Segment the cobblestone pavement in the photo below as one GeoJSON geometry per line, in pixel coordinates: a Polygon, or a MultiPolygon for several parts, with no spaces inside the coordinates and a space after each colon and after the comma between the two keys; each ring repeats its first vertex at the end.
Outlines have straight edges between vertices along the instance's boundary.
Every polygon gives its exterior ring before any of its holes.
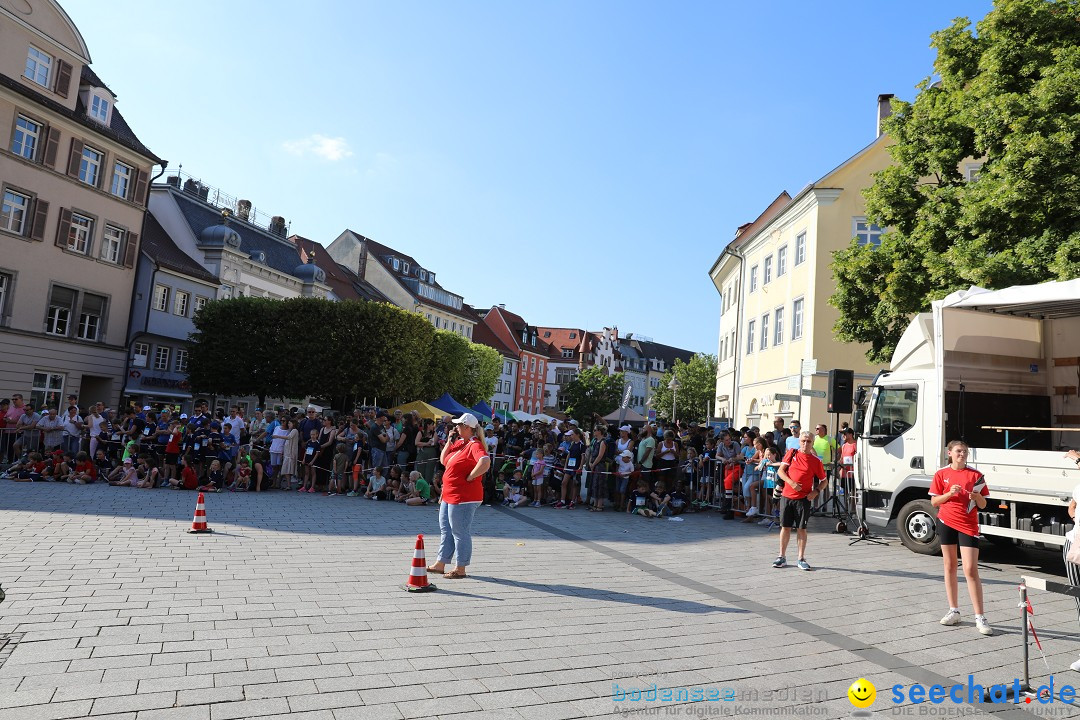
{"type": "MultiPolygon", "coordinates": [[[[949,629],[936,623],[945,608],[940,558],[915,555],[901,546],[848,545],[847,538],[829,534],[827,520],[814,521],[807,557],[815,570],[772,569],[777,533],[703,512],[676,522],[578,510],[481,508],[476,517],[474,562],[469,580],[434,579],[440,591],[419,596],[404,593],[416,533],[425,533],[430,561],[438,541],[437,510],[355,499],[270,493],[207,496],[207,514],[213,535],[188,535],[196,497],[192,493],[2,481],[0,485],[0,580],[9,595],[0,612],[0,700],[0,720],[94,717],[111,720],[220,720],[273,717],[313,720],[376,718],[519,718],[748,716],[838,718],[854,716],[845,692],[854,679],[865,677],[878,687],[874,716],[1072,717],[1070,705],[930,705],[892,702],[892,685],[975,683],[1011,682],[1021,670],[1017,581],[1021,573],[1061,575],[1061,560],[1048,552],[984,551],[983,579],[995,637],[979,636],[962,587],[963,624],[949,629]],[[686,702],[677,689],[732,696],[732,700],[686,702]]],[[[1080,652],[1076,604],[1069,597],[1033,592],[1034,619],[1047,659],[1032,645],[1034,682],[1080,683],[1080,674],[1067,669],[1080,652]]]]}

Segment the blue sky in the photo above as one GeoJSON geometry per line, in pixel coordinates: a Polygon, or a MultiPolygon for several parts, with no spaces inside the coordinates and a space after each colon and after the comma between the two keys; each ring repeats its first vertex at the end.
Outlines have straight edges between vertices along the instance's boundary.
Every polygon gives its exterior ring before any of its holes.
{"type": "Polygon", "coordinates": [[[915,85],[933,71],[929,35],[962,15],[977,21],[992,7],[990,1],[774,3],[592,1],[508,2],[312,2],[60,0],[86,38],[96,71],[118,96],[118,106],[142,140],[160,156],[228,194],[251,199],[258,210],[287,217],[292,231],[326,244],[347,227],[414,256],[448,288],[479,308],[502,302],[536,325],[601,327],[609,324],[691,350],[716,352],[719,300],[706,272],[739,225],[755,218],[782,189],[794,194],[873,140],[876,95],[887,91],[911,100],[915,85]]]}

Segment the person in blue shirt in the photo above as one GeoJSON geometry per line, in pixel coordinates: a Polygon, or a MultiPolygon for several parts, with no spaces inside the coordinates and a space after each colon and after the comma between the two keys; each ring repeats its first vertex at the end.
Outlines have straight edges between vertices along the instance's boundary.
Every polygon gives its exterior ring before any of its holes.
{"type": "Polygon", "coordinates": [[[232,424],[227,422],[222,427],[220,435],[220,449],[217,456],[221,462],[226,479],[231,469],[236,466],[236,461],[239,444],[235,436],[232,431],[232,424]]]}

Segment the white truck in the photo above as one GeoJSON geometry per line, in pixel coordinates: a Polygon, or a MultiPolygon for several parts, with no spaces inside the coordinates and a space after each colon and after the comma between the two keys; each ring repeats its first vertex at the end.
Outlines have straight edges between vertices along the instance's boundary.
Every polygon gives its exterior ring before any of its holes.
{"type": "Polygon", "coordinates": [[[869,526],[885,527],[893,521],[903,544],[917,553],[936,554],[940,546],[928,493],[934,472],[946,464],[945,445],[958,438],[970,445],[969,464],[985,474],[991,496],[979,518],[981,534],[994,542],[1060,546],[1073,523],[1066,512],[1074,487],[1080,483],[1080,470],[1063,452],[1080,444],[1080,279],[989,291],[974,287],[932,303],[932,312],[916,316],[896,347],[889,370],[880,372],[871,386],[858,388],[854,426],[859,434],[855,481],[869,526]]]}

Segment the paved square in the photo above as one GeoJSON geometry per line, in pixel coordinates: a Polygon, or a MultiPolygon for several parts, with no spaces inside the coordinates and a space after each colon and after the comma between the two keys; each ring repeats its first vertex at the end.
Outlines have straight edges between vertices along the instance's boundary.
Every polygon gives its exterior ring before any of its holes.
{"type": "MultiPolygon", "coordinates": [[[[0,579],[9,597],[0,607],[0,635],[14,639],[0,653],[0,720],[94,717],[112,720],[158,720],[284,717],[317,720],[368,718],[455,718],[700,717],[755,714],[776,717],[851,718],[847,687],[861,676],[878,686],[875,716],[1080,716],[1070,706],[897,706],[891,700],[892,685],[966,683],[970,672],[978,683],[1011,682],[1021,670],[1016,584],[1021,572],[1060,573],[1060,561],[1048,552],[988,553],[983,577],[994,638],[978,635],[962,588],[963,625],[945,629],[936,623],[945,608],[939,557],[918,556],[898,545],[852,547],[815,520],[807,556],[815,571],[773,570],[777,533],[703,512],[675,522],[579,511],[483,508],[476,514],[473,578],[455,581],[434,577],[440,591],[421,595],[404,593],[416,533],[424,533],[430,561],[438,542],[437,510],[355,499],[275,493],[206,496],[211,535],[188,535],[196,499],[194,493],[0,482],[0,579]],[[677,690],[732,694],[733,700],[687,702],[677,690]],[[672,689],[671,701],[633,698],[654,687],[672,689]]],[[[1076,605],[1068,597],[1031,593],[1047,664],[1032,644],[1033,681],[1080,684],[1080,674],[1067,669],[1080,652],[1076,605]]]]}

